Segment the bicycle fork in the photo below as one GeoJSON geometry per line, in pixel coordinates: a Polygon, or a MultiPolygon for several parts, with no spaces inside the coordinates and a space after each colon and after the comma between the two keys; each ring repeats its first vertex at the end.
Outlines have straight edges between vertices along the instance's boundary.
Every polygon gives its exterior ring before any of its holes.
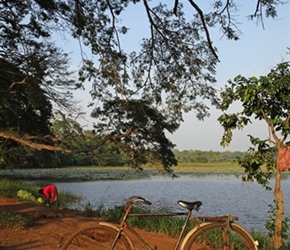
{"type": "Polygon", "coordinates": [[[129,203],[127,203],[126,206],[126,208],[124,212],[122,218],[121,216],[120,227],[118,228],[118,232],[113,242],[108,250],[113,250],[115,247],[118,240],[121,236],[122,233],[124,229],[126,219],[128,216],[130,209],[131,211],[132,205],[129,203]]]}
{"type": "Polygon", "coordinates": [[[119,229],[117,234],[116,237],[115,237],[113,242],[108,250],[113,250],[115,247],[117,242],[123,231],[123,224],[119,229]]]}

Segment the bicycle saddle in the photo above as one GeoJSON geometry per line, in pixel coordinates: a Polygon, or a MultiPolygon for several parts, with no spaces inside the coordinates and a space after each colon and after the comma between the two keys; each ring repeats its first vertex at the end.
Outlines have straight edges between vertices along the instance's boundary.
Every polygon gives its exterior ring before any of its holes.
{"type": "Polygon", "coordinates": [[[202,204],[202,203],[203,202],[199,201],[192,202],[182,201],[181,200],[177,202],[179,205],[191,211],[194,210],[198,211],[200,208],[202,204]]]}

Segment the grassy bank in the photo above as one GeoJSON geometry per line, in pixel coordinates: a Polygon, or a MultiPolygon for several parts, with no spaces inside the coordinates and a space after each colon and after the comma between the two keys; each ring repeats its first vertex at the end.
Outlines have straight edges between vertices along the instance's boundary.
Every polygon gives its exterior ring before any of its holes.
{"type": "MultiPolygon", "coordinates": [[[[47,204],[40,203],[36,200],[41,196],[38,192],[39,186],[32,185],[26,182],[22,181],[9,180],[4,178],[5,179],[0,179],[0,196],[4,197],[13,198],[21,201],[27,203],[39,206],[47,206],[47,204]]],[[[18,214],[16,214],[0,209],[0,227],[21,228],[25,228],[33,225],[33,223],[30,219],[18,214]]],[[[73,204],[80,202],[81,198],[71,193],[67,192],[60,192],[58,201],[54,205],[54,207],[62,209],[66,208],[73,204]]]]}
{"type": "MultiPolygon", "coordinates": [[[[28,183],[24,181],[21,181],[11,180],[3,178],[4,179],[0,179],[0,195],[4,197],[6,197],[18,199],[23,201],[27,203],[30,203],[36,205],[45,205],[47,204],[38,203],[37,198],[41,197],[41,196],[38,191],[40,187],[40,186],[33,185],[28,183]]],[[[65,208],[70,206],[71,204],[80,202],[81,198],[69,192],[60,192],[58,201],[53,205],[56,207],[61,208],[65,208]]]]}

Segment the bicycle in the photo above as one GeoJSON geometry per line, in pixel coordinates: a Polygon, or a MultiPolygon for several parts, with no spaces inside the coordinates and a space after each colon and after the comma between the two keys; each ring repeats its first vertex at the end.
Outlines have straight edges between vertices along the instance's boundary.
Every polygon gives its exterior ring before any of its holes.
{"type": "Polygon", "coordinates": [[[184,212],[152,213],[135,213],[131,211],[134,205],[141,203],[151,205],[151,202],[139,196],[133,196],[126,200],[126,205],[123,213],[120,219],[120,223],[116,225],[108,222],[100,222],[95,226],[81,229],[73,234],[66,242],[63,247],[63,250],[88,249],[107,250],[131,250],[135,249],[132,239],[133,235],[141,244],[146,250],[155,250],[156,248],[151,246],[137,233],[135,229],[126,222],[129,217],[164,216],[185,216],[185,220],[175,244],[174,250],[189,250],[198,249],[209,250],[213,249],[218,250],[258,250],[258,245],[244,228],[235,222],[239,218],[229,215],[210,217],[195,217],[192,211],[198,211],[203,203],[199,201],[190,202],[182,201],[178,201],[179,205],[188,211],[184,212]],[[190,220],[193,221],[195,226],[187,233],[184,232],[190,220]]]}

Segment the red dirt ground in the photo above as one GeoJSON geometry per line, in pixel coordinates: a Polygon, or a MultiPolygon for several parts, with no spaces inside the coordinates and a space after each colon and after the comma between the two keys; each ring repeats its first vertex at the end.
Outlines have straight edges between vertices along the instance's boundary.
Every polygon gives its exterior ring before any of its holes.
{"type": "MultiPolygon", "coordinates": [[[[0,228],[0,249],[27,250],[56,250],[61,248],[67,238],[78,229],[88,226],[91,226],[95,224],[97,220],[96,218],[90,218],[82,216],[80,214],[69,211],[65,211],[52,208],[22,203],[14,199],[0,197],[0,209],[4,209],[16,213],[21,214],[30,218],[34,221],[34,225],[28,228],[24,229],[0,228]]],[[[156,246],[158,250],[164,250],[173,249],[174,245],[176,239],[163,235],[149,232],[145,232],[140,230],[141,234],[151,246],[156,246]]],[[[137,245],[135,249],[140,249],[137,245]]]]}

